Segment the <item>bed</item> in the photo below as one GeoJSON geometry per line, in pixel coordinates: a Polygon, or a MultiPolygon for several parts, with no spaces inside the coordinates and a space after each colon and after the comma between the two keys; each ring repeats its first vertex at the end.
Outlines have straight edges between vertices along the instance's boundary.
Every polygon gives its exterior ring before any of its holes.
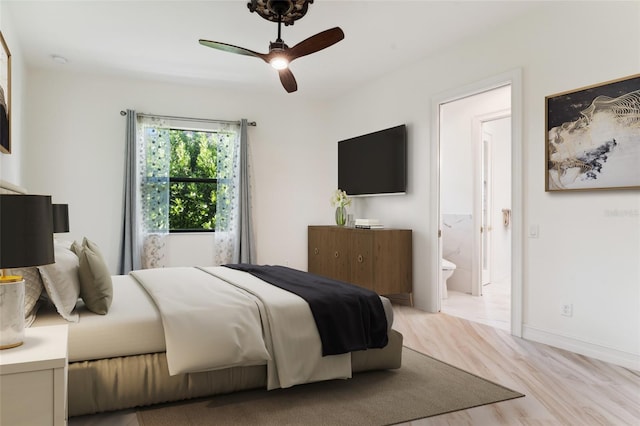
{"type": "MultiPolygon", "coordinates": [[[[160,314],[150,297],[131,275],[113,277],[113,301],[108,315],[98,315],[89,311],[81,300],[75,310],[79,315],[79,322],[69,322],[69,332],[68,407],[70,416],[122,409],[256,388],[269,388],[268,371],[266,363],[220,369],[205,372],[170,375],[164,334],[160,314]]],[[[393,329],[389,329],[389,342],[385,348],[356,351],[350,354],[350,373],[379,369],[399,368],[401,363],[402,336],[393,329]]],[[[32,326],[40,326],[67,323],[51,304],[41,307],[32,326]]],[[[393,318],[389,301],[383,298],[390,324],[393,318]]]]}
{"type": "Polygon", "coordinates": [[[106,267],[94,268],[93,286],[110,289],[109,297],[81,292],[81,279],[87,269],[83,263],[92,258],[99,263],[101,256],[96,245],[85,238],[83,243],[55,241],[56,263],[23,271],[27,283],[26,312],[28,326],[35,327],[59,324],[69,324],[68,415],[76,416],[259,388],[276,389],[322,380],[347,379],[354,373],[382,369],[393,369],[401,367],[402,335],[392,329],[393,313],[389,299],[379,296],[385,321],[385,344],[378,347],[322,356],[322,341],[307,302],[294,294],[271,285],[252,274],[223,266],[199,268],[169,268],[135,271],[128,275],[106,276],[106,267]],[[237,300],[244,309],[240,315],[225,310],[229,300],[237,300]],[[210,298],[196,296],[210,291],[211,286],[222,289],[210,298]],[[228,337],[223,328],[240,329],[228,337]],[[197,298],[187,299],[184,293],[193,293],[197,298]],[[107,306],[106,312],[99,312],[101,307],[107,306]]]}

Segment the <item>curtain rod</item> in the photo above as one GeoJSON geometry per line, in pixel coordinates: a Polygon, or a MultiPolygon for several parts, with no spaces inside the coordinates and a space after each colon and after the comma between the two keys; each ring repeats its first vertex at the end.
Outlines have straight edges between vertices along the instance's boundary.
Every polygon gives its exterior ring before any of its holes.
{"type": "MultiPolygon", "coordinates": [[[[142,113],[137,113],[137,115],[145,117],[154,117],[164,119],[171,119],[187,121],[202,122],[228,123],[231,124],[240,124],[240,121],[220,120],[185,117],[161,115],[142,113]]],[[[254,121],[252,121],[247,123],[248,126],[257,126],[257,123],[254,121]]],[[[120,114],[122,116],[126,116],[127,112],[121,109],[120,114]]]]}

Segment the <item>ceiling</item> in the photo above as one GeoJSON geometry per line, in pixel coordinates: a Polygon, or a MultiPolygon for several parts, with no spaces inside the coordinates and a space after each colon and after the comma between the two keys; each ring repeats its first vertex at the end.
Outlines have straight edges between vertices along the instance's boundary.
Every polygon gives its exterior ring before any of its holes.
{"type": "Polygon", "coordinates": [[[395,69],[418,61],[431,53],[532,10],[541,3],[533,1],[491,1],[315,0],[304,17],[291,26],[282,26],[282,38],[290,46],[331,27],[340,26],[345,34],[345,39],[329,48],[294,61],[290,67],[298,82],[298,91],[287,95],[279,81],[277,72],[258,58],[233,54],[204,47],[197,42],[201,38],[231,44],[267,54],[269,41],[276,40],[278,26],[249,11],[246,0],[172,1],[74,0],[3,0],[3,21],[8,18],[14,36],[29,67],[65,69],[71,71],[123,75],[192,84],[233,88],[246,87],[253,91],[319,99],[333,98],[362,84],[379,78],[395,69]],[[54,61],[51,55],[59,55],[67,59],[66,65],[54,61]]]}

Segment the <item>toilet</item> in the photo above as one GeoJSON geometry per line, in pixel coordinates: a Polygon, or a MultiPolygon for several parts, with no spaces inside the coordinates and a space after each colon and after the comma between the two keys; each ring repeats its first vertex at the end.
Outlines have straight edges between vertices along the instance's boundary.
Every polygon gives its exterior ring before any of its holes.
{"type": "Polygon", "coordinates": [[[447,285],[447,281],[452,275],[456,269],[456,265],[446,259],[442,258],[441,261],[442,272],[441,281],[441,294],[443,299],[448,297],[447,285]]]}

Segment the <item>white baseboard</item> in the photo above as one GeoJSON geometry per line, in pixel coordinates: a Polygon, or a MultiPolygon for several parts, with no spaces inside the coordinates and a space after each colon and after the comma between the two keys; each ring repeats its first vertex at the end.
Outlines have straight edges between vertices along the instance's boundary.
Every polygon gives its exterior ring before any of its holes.
{"type": "Polygon", "coordinates": [[[576,339],[572,337],[556,334],[525,325],[523,327],[523,338],[529,340],[545,344],[607,362],[640,372],[640,355],[622,351],[576,339]]]}

